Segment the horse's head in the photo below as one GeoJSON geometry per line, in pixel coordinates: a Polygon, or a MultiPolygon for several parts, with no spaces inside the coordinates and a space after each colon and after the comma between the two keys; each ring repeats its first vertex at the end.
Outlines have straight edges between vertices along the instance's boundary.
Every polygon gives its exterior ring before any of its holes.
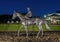
{"type": "Polygon", "coordinates": [[[16,17],[17,16],[15,10],[12,17],[12,19],[15,19],[16,17]]]}
{"type": "Polygon", "coordinates": [[[12,18],[13,19],[15,19],[17,17],[21,19],[22,19],[22,17],[21,13],[19,13],[15,11],[14,12],[12,18]]]}

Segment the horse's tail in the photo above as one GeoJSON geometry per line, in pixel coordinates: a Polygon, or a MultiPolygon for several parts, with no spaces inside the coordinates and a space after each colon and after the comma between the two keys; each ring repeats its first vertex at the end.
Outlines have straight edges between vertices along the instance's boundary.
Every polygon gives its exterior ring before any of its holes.
{"type": "Polygon", "coordinates": [[[50,30],[50,27],[48,25],[46,20],[44,21],[46,28],[46,29],[50,30]]]}

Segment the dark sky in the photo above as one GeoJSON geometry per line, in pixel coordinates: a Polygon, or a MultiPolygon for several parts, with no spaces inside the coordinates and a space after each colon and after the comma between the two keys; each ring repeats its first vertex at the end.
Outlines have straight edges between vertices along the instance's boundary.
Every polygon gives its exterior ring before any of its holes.
{"type": "Polygon", "coordinates": [[[43,15],[49,13],[53,13],[58,10],[60,10],[60,0],[0,0],[0,14],[12,14],[14,10],[15,10],[19,12],[27,12],[27,9],[25,9],[29,6],[31,9],[33,16],[39,16],[43,17],[43,15]]]}

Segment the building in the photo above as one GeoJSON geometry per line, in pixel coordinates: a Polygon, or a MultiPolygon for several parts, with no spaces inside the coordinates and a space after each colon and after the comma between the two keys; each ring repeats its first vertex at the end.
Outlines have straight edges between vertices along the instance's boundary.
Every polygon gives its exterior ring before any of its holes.
{"type": "Polygon", "coordinates": [[[60,24],[60,13],[52,13],[50,14],[44,15],[44,17],[49,23],[56,24],[60,24]]]}

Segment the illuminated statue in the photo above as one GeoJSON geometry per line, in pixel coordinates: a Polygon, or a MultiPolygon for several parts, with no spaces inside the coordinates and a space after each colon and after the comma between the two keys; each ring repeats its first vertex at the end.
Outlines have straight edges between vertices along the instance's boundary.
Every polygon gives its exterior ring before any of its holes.
{"type": "Polygon", "coordinates": [[[26,17],[30,19],[23,18],[21,14],[22,13],[14,12],[13,15],[12,19],[17,18],[15,17],[19,17],[19,18],[21,21],[21,25],[19,29],[18,30],[17,36],[18,35],[19,37],[19,33],[22,27],[23,28],[24,26],[26,33],[27,37],[28,37],[28,33],[27,26],[33,24],[34,24],[38,27],[39,31],[38,30],[37,37],[38,37],[41,30],[41,35],[43,35],[43,31],[42,24],[45,23],[46,27],[46,28],[50,30],[49,26],[48,26],[46,21],[43,19],[35,17],[37,18],[32,18],[26,17]]]}

